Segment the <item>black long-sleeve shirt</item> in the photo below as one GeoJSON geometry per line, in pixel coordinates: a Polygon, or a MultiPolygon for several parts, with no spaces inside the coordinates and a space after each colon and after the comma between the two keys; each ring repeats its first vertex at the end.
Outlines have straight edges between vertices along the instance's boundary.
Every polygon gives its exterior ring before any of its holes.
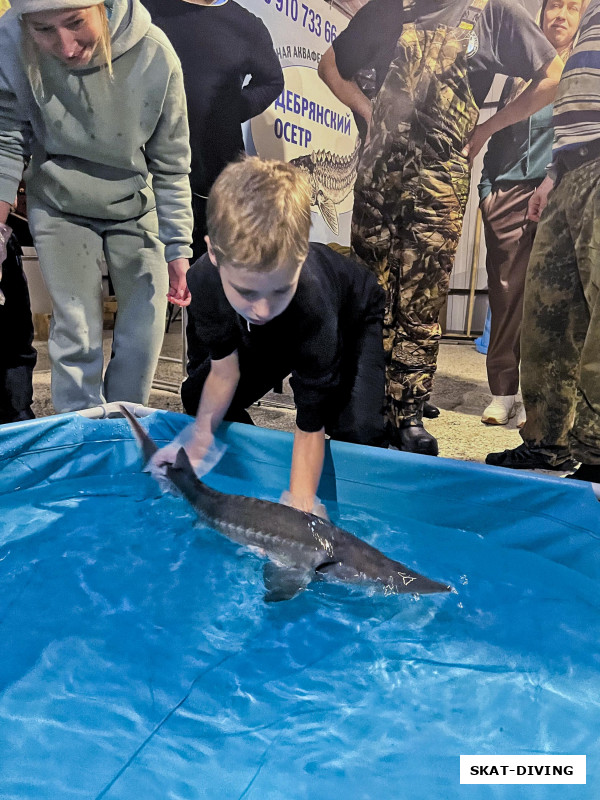
{"type": "Polygon", "coordinates": [[[263,22],[233,0],[218,5],[204,6],[177,0],[142,0],[152,15],[152,21],[166,33],[181,61],[187,98],[192,158],[190,178],[193,192],[206,197],[218,173],[244,150],[241,123],[261,113],[279,96],[284,86],[282,70],[269,33],[263,22]],[[251,80],[244,86],[244,79],[249,75],[251,80]]]}
{"type": "MultiPolygon", "coordinates": [[[[384,295],[373,274],[360,264],[319,243],[311,243],[308,255],[302,269],[296,293],[287,308],[277,317],[261,326],[249,325],[230,305],[225,295],[218,271],[205,253],[187,272],[187,281],[192,297],[188,312],[188,371],[193,372],[208,355],[213,360],[221,360],[236,351],[252,350],[272,359],[285,361],[292,373],[291,384],[297,409],[297,426],[304,431],[318,431],[325,423],[328,408],[333,403],[332,396],[343,378],[344,356],[350,351],[361,351],[364,359],[381,360],[383,377],[383,352],[381,329],[384,307],[384,295]],[[358,344],[373,325],[378,329],[373,353],[367,349],[363,353],[358,344]]],[[[371,385],[369,392],[377,403],[377,388],[371,385]]],[[[361,371],[361,364],[355,364],[353,368],[361,371]]]]}

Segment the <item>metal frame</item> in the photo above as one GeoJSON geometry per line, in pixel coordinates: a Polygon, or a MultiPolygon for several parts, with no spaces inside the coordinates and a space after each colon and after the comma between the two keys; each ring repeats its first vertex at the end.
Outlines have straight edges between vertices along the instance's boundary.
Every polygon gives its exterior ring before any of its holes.
{"type": "MultiPolygon", "coordinates": [[[[181,318],[182,330],[181,340],[182,344],[182,354],[180,358],[160,356],[158,361],[180,364],[182,371],[182,381],[187,376],[187,340],[186,336],[187,316],[186,308],[182,306],[182,314],[181,318]]],[[[159,380],[152,381],[152,389],[171,392],[179,395],[182,383],[177,383],[159,380]]],[[[259,407],[277,408],[289,410],[293,410],[289,404],[284,402],[278,402],[274,400],[266,400],[262,398],[252,405],[259,407]]]]}
{"type": "MultiPolygon", "coordinates": [[[[469,294],[467,308],[467,325],[465,333],[444,333],[442,338],[447,339],[473,339],[479,334],[473,334],[471,330],[475,305],[476,289],[482,226],[482,216],[481,211],[478,207],[476,214],[474,237],[471,262],[471,266],[469,286],[468,290],[469,294]]],[[[454,289],[454,294],[459,293],[454,289]]]]}
{"type": "MultiPolygon", "coordinates": [[[[187,353],[187,341],[186,337],[187,315],[186,307],[182,307],[181,321],[182,329],[181,337],[182,341],[182,353],[180,358],[164,356],[159,356],[159,362],[177,363],[181,365],[182,375],[182,380],[186,377],[187,353]]],[[[179,394],[182,382],[176,383],[165,381],[155,379],[152,383],[152,388],[158,390],[167,391],[179,394]]]]}

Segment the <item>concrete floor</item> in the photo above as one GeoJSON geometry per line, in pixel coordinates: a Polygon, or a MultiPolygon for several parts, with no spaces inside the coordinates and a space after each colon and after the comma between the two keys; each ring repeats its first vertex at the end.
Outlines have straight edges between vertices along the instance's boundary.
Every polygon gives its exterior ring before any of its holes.
{"type": "MultiPolygon", "coordinates": [[[[445,340],[441,344],[437,375],[432,399],[442,410],[440,418],[426,422],[427,429],[439,440],[440,456],[461,460],[483,462],[487,453],[517,446],[521,441],[513,419],[505,426],[488,426],[480,423],[480,415],[490,399],[485,368],[485,356],[478,353],[472,341],[445,340]]],[[[284,387],[284,395],[269,395],[266,400],[287,406],[281,409],[265,403],[253,408],[251,413],[256,424],[266,427],[293,431],[295,415],[289,387],[284,387]]],[[[38,363],[34,375],[34,412],[38,417],[54,413],[50,398],[50,376],[46,342],[36,340],[35,345],[38,351],[38,363]]],[[[149,402],[150,407],[183,411],[178,393],[161,390],[153,390],[149,402]]],[[[165,339],[163,355],[180,359],[182,349],[181,322],[175,321],[165,339]]],[[[178,364],[159,362],[156,379],[179,384],[182,378],[182,367],[178,364]]],[[[105,359],[109,358],[112,331],[105,331],[105,359]]]]}

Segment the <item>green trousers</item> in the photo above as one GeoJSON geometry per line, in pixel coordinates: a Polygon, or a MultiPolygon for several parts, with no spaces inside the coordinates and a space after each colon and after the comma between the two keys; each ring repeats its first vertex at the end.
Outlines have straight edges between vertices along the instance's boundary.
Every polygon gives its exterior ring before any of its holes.
{"type": "Polygon", "coordinates": [[[587,163],[565,174],[551,194],[537,231],[526,277],[521,345],[521,381],[527,421],[520,434],[527,443],[539,446],[551,457],[562,459],[567,452],[583,464],[600,465],[600,160],[587,163]]]}

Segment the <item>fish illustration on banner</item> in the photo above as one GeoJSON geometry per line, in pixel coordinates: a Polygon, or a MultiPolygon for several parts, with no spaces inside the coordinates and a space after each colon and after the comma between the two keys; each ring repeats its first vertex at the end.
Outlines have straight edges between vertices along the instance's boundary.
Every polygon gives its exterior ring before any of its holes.
{"type": "Polygon", "coordinates": [[[308,179],[311,189],[312,223],[311,238],[315,241],[329,242],[334,241],[342,245],[349,245],[351,212],[353,204],[353,190],[360,154],[361,144],[353,114],[329,90],[319,77],[315,62],[285,65],[282,46],[282,59],[285,87],[279,98],[261,115],[252,119],[250,124],[253,150],[264,158],[273,158],[291,163],[302,171],[308,179]]]}
{"type": "Polygon", "coordinates": [[[339,232],[339,224],[336,206],[342,203],[351,192],[355,181],[361,150],[361,139],[357,137],[354,150],[350,155],[341,156],[328,150],[322,150],[314,151],[309,155],[300,156],[291,160],[292,164],[304,173],[308,180],[311,188],[311,206],[317,207],[327,225],[336,236],[339,232]]]}

